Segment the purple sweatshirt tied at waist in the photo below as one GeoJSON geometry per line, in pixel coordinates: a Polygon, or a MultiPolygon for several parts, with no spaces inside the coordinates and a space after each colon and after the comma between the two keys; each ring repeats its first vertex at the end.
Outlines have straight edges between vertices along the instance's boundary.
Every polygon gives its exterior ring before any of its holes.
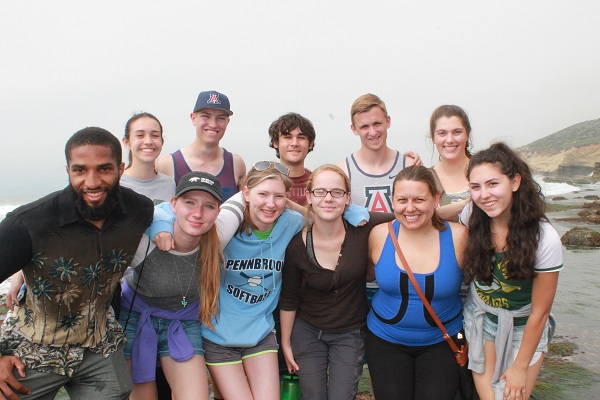
{"type": "MultiPolygon", "coordinates": [[[[135,337],[132,344],[132,383],[142,383],[154,381],[157,363],[158,343],[158,338],[150,318],[151,316],[170,320],[168,331],[168,341],[170,357],[179,362],[185,361],[194,356],[194,349],[189,340],[180,321],[187,320],[196,320],[198,317],[199,301],[194,302],[178,311],[174,311],[151,307],[137,297],[132,310],[141,313],[135,337]]],[[[133,300],[134,292],[127,283],[123,281],[122,288],[122,309],[129,309],[133,300]]]]}

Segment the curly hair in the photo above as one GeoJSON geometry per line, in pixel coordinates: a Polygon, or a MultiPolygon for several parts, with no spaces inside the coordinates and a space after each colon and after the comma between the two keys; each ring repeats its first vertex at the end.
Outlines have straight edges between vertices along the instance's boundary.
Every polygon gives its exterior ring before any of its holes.
{"type": "MultiPolygon", "coordinates": [[[[517,174],[521,177],[520,185],[517,190],[512,193],[512,198],[506,243],[508,249],[505,253],[505,257],[508,262],[507,271],[509,278],[523,280],[533,277],[540,232],[540,221],[546,220],[544,196],[538,183],[534,181],[530,168],[520,156],[503,143],[495,143],[490,148],[478,152],[471,158],[467,172],[468,178],[474,168],[483,164],[489,164],[498,168],[501,173],[512,180],[517,174]]],[[[463,271],[465,279],[468,283],[475,279],[491,284],[492,274],[496,252],[492,241],[491,226],[491,219],[480,207],[474,206],[468,224],[468,230],[469,238],[464,257],[465,263],[463,271]]]]}
{"type": "Polygon", "coordinates": [[[279,134],[288,134],[295,129],[298,128],[300,132],[306,135],[309,141],[309,147],[308,152],[311,152],[314,148],[314,144],[316,137],[315,129],[311,121],[299,114],[295,113],[287,113],[271,123],[268,131],[270,139],[269,146],[275,149],[277,158],[280,158],[279,149],[275,147],[275,143],[279,143],[279,134]]]}
{"type": "Polygon", "coordinates": [[[87,145],[104,146],[110,148],[113,157],[115,158],[117,166],[120,166],[122,161],[122,149],[119,140],[111,133],[103,128],[95,127],[88,127],[78,131],[69,138],[65,146],[65,154],[67,165],[70,165],[71,153],[73,149],[79,147],[87,145]]]}

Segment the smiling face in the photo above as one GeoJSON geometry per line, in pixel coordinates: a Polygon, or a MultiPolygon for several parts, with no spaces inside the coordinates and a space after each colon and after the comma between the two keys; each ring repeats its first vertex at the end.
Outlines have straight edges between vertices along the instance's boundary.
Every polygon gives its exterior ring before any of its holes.
{"type": "Polygon", "coordinates": [[[206,142],[214,142],[218,143],[223,137],[230,120],[229,116],[225,111],[217,109],[201,109],[191,115],[192,124],[195,126],[197,138],[206,142]]]}
{"type": "Polygon", "coordinates": [[[71,148],[67,168],[70,184],[75,194],[76,207],[83,218],[89,221],[103,221],[116,205],[116,191],[119,186],[119,180],[124,168],[123,164],[118,165],[116,158],[110,147],[99,145],[84,145],[71,148]]]}
{"type": "Polygon", "coordinates": [[[185,238],[197,238],[209,231],[213,225],[219,213],[219,201],[212,195],[205,191],[199,190],[193,190],[183,194],[176,198],[171,199],[171,205],[176,217],[176,222],[174,227],[175,241],[177,243],[178,237],[185,236],[185,238]]]}
{"type": "Polygon", "coordinates": [[[282,180],[274,177],[266,179],[251,188],[243,187],[243,194],[247,203],[250,219],[259,231],[264,232],[269,230],[282,213],[286,204],[286,187],[282,180]]]}
{"type": "MultiPolygon", "coordinates": [[[[310,191],[306,192],[307,203],[311,205],[311,209],[314,214],[315,223],[320,220],[327,221],[333,221],[341,218],[346,208],[350,202],[350,194],[347,193],[341,197],[332,197],[331,193],[327,193],[325,197],[320,197],[314,196],[310,191]]],[[[323,189],[327,191],[336,190],[347,192],[350,189],[345,185],[345,181],[339,173],[331,170],[324,170],[316,175],[312,180],[310,190],[323,189]]]]}
{"type": "Polygon", "coordinates": [[[512,179],[503,173],[499,167],[493,164],[483,163],[472,168],[469,177],[469,183],[473,202],[491,218],[504,223],[508,222],[510,218],[513,198],[513,193],[519,189],[521,177],[518,173],[512,179]]]}
{"type": "Polygon", "coordinates": [[[314,143],[310,142],[309,138],[306,134],[301,132],[299,128],[296,128],[287,133],[279,132],[277,142],[273,143],[274,148],[278,149],[281,162],[285,165],[292,166],[300,164],[303,165],[305,159],[308,153],[313,147],[314,143]]]}
{"type": "Polygon", "coordinates": [[[391,122],[390,116],[385,114],[383,110],[379,107],[375,106],[364,112],[358,113],[353,116],[353,122],[351,128],[355,135],[359,136],[361,142],[361,146],[373,150],[378,150],[386,146],[387,136],[387,129],[389,129],[391,122]]]}
{"type": "Polygon", "coordinates": [[[466,155],[465,149],[468,141],[468,133],[460,118],[456,116],[448,117],[443,116],[437,119],[433,139],[436,148],[442,159],[453,159],[465,157],[466,155]]]}
{"type": "Polygon", "coordinates": [[[440,194],[433,196],[427,183],[420,181],[400,180],[395,183],[392,201],[393,209],[396,218],[406,229],[415,230],[432,226],[432,218],[439,203],[440,194]]]}
{"type": "Polygon", "coordinates": [[[128,137],[123,138],[123,142],[126,147],[131,153],[133,158],[136,162],[149,163],[154,163],[161,151],[163,146],[163,139],[160,124],[155,119],[148,117],[143,117],[132,122],[129,128],[128,137]]]}

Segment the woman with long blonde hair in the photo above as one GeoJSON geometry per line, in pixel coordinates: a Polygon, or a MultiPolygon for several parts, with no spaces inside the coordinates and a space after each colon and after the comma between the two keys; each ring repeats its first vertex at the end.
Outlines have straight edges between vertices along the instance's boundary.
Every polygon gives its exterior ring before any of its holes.
{"type": "Polygon", "coordinates": [[[202,342],[201,322],[210,325],[212,317],[216,314],[222,252],[215,224],[222,196],[220,184],[217,178],[207,173],[191,172],[182,178],[170,203],[175,216],[173,250],[166,252],[160,251],[145,234],[132,263],[132,274],[127,275],[123,284],[122,303],[120,322],[125,328],[125,333],[128,340],[125,352],[134,385],[130,399],[156,399],[155,368],[158,357],[175,398],[188,399],[195,398],[208,399],[208,387],[202,342]]]}

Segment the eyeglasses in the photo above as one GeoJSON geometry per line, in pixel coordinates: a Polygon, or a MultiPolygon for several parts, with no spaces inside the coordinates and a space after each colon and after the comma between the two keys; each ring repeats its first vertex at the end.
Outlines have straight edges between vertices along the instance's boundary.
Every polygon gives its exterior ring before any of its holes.
{"type": "Polygon", "coordinates": [[[340,198],[346,195],[348,192],[344,190],[340,189],[336,189],[328,190],[320,188],[311,191],[310,192],[313,196],[318,197],[326,197],[328,193],[329,194],[334,198],[340,198]]]}
{"type": "Polygon", "coordinates": [[[279,172],[287,176],[289,175],[289,170],[286,166],[282,164],[277,162],[265,161],[260,161],[256,163],[255,163],[252,168],[258,171],[264,171],[270,168],[270,167],[274,167],[279,172]]]}

